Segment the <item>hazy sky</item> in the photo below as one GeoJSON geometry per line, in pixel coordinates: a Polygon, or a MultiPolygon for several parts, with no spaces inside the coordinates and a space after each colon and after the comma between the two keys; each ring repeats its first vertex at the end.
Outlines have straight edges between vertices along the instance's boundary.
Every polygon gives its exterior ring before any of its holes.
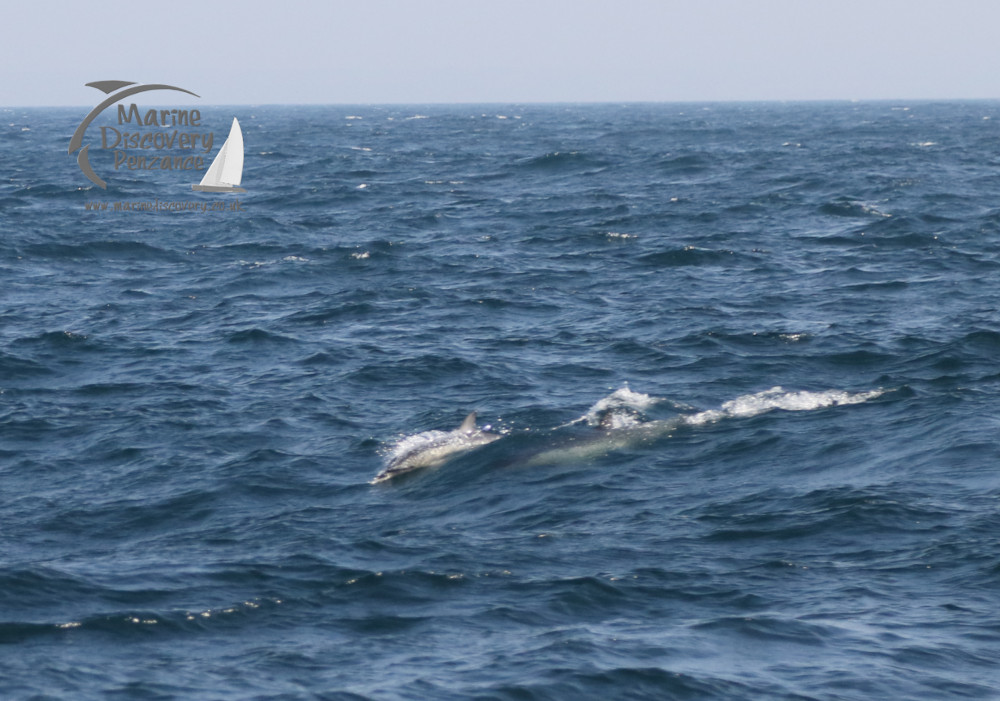
{"type": "Polygon", "coordinates": [[[0,26],[0,105],[94,105],[100,96],[87,82],[111,79],[174,84],[200,94],[203,104],[653,101],[847,99],[1000,98],[1000,2],[993,0],[310,0],[173,1],[37,2],[7,3],[0,26]]]}

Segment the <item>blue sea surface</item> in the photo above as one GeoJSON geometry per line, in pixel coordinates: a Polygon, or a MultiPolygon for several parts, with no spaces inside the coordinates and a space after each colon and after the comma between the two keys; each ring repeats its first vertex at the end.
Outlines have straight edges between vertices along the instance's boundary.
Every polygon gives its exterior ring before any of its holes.
{"type": "Polygon", "coordinates": [[[115,170],[91,133],[91,160],[109,188],[93,187],[66,149],[85,109],[0,109],[0,696],[6,699],[544,700],[553,699],[998,699],[1000,690],[1000,102],[254,107],[200,107],[221,138],[235,115],[244,129],[244,195],[192,193],[201,173],[115,170]],[[407,446],[454,431],[471,410],[495,440],[375,485],[372,480],[407,446]],[[225,211],[114,210],[114,202],[224,202],[225,211]]]}

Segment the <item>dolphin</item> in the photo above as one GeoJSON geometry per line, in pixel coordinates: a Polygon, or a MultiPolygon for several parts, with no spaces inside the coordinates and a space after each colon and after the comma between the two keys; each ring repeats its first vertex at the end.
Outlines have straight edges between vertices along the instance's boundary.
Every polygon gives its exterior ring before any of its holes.
{"type": "Polygon", "coordinates": [[[680,418],[642,422],[627,420],[621,424],[606,416],[597,424],[566,435],[549,434],[549,446],[533,451],[518,461],[523,466],[553,465],[574,462],[590,462],[616,452],[649,445],[670,435],[685,422],[680,418]]]}
{"type": "Polygon", "coordinates": [[[376,475],[371,484],[383,482],[420,468],[439,466],[457,455],[497,440],[502,436],[479,428],[476,424],[477,412],[470,412],[458,428],[452,431],[428,431],[408,437],[398,443],[384,468],[376,475]]]}

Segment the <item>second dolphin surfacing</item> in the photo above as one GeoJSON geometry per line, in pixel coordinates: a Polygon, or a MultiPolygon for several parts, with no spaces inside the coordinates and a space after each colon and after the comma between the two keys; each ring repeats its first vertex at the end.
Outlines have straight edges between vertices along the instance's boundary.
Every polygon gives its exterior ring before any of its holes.
{"type": "Polygon", "coordinates": [[[383,482],[416,469],[439,466],[455,455],[498,440],[501,436],[481,429],[476,425],[476,412],[471,412],[457,429],[450,431],[428,431],[411,436],[397,444],[384,467],[370,483],[374,484],[383,482]]]}

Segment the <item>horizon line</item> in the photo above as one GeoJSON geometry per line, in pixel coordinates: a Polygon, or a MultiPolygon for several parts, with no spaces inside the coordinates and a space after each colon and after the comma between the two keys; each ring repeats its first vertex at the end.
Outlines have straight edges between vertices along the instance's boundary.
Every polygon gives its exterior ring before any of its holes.
{"type": "MultiPolygon", "coordinates": [[[[477,101],[345,102],[246,102],[190,103],[190,108],[197,109],[204,107],[410,107],[414,106],[431,107],[498,106],[647,105],[770,104],[863,103],[905,102],[918,103],[971,102],[1000,102],[1000,96],[991,97],[907,97],[849,98],[736,98],[714,99],[638,100],[499,100],[477,101]]],[[[92,103],[65,103],[61,104],[20,104],[0,105],[0,110],[25,109],[71,109],[93,107],[92,103]]],[[[153,103],[147,103],[149,107],[157,106],[153,103]]]]}

